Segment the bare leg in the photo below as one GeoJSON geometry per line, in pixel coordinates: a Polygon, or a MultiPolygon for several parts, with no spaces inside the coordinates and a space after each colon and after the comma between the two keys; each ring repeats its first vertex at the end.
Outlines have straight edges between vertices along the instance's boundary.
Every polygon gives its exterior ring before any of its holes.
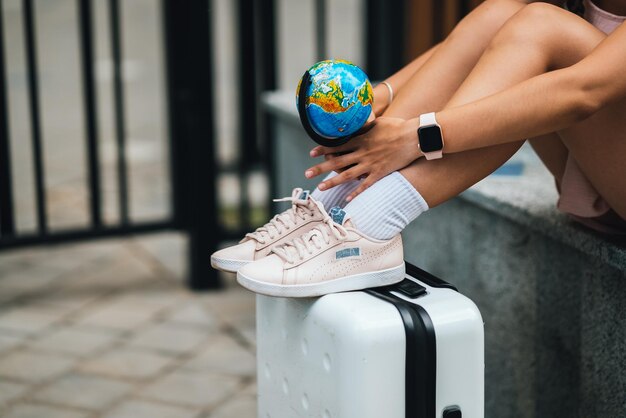
{"type": "Polygon", "coordinates": [[[565,171],[565,167],[569,152],[567,148],[562,141],[560,137],[557,133],[552,133],[537,138],[533,138],[529,140],[536,154],[537,154],[553,176],[559,185],[565,171]]]}
{"type": "MultiPolygon", "coordinates": [[[[419,160],[400,171],[416,188],[428,203],[430,207],[436,206],[457,195],[490,174],[512,156],[524,142],[520,141],[461,153],[449,154],[443,159],[434,161],[419,160]]],[[[503,76],[498,70],[490,65],[485,65],[485,55],[492,55],[492,51],[484,54],[476,66],[472,65],[470,71],[456,69],[462,76],[461,81],[456,74],[454,79],[462,83],[452,98],[443,103],[435,101],[440,107],[430,102],[416,106],[417,114],[442,108],[461,105],[505,88],[528,77],[523,74],[507,74],[503,76]],[[478,78],[482,82],[467,82],[472,78],[478,78]],[[489,83],[483,82],[489,79],[489,83]]],[[[437,73],[436,68],[430,76],[417,79],[423,84],[407,85],[404,89],[415,88],[414,93],[428,88],[438,77],[433,78],[437,73]]],[[[440,55],[447,51],[445,43],[435,53],[432,58],[417,74],[422,75],[429,69],[428,65],[433,63],[440,55]]],[[[395,108],[391,107],[385,115],[407,117],[406,113],[394,113],[395,108]]],[[[443,68],[448,68],[446,60],[442,60],[438,65],[443,68]]],[[[492,57],[491,61],[503,59],[511,60],[511,57],[492,57]]],[[[507,51],[508,55],[513,55],[514,51],[507,51]]],[[[521,10],[524,6],[520,6],[516,11],[521,10]]],[[[488,42],[493,43],[493,38],[488,42]]]]}
{"type": "MultiPolygon", "coordinates": [[[[487,0],[461,21],[447,39],[439,45],[432,55],[413,75],[404,85],[393,102],[385,112],[384,116],[410,118],[425,112],[443,108],[476,64],[494,37],[506,22],[526,5],[523,1],[509,0],[487,0]]],[[[431,208],[466,189],[492,172],[511,156],[522,143],[506,145],[451,155],[442,160],[425,164],[420,160],[400,172],[416,186],[431,208]]]]}
{"type": "MultiPolygon", "coordinates": [[[[472,72],[447,105],[453,106],[472,101],[546,71],[573,65],[587,55],[604,38],[603,34],[586,22],[574,15],[553,6],[538,3],[526,7],[508,22],[499,33],[472,72]]],[[[619,103],[602,110],[592,117],[570,128],[558,133],[568,150],[600,193],[622,217],[626,217],[626,168],[620,156],[626,155],[626,123],[622,116],[626,111],[626,103],[619,103]],[[602,147],[591,141],[598,136],[603,140],[602,147]]],[[[486,162],[467,173],[459,168],[447,167],[445,160],[453,161],[447,157],[436,165],[431,162],[419,161],[401,172],[418,188],[429,203],[437,204],[457,194],[462,187],[471,182],[467,177],[477,178],[489,168],[486,162]]],[[[545,143],[539,143],[547,137],[533,139],[539,152],[557,179],[562,175],[565,151],[553,136],[545,143]]],[[[477,155],[472,159],[462,154],[467,160],[459,158],[454,164],[471,164],[482,161],[480,151],[496,158],[497,152],[490,149],[477,150],[477,155]]],[[[512,151],[516,144],[506,144],[512,151]]],[[[502,150],[500,156],[506,156],[506,152],[502,150]]]]}
{"type": "Polygon", "coordinates": [[[445,105],[468,75],[497,32],[508,19],[525,6],[523,2],[512,0],[487,0],[474,10],[459,23],[445,41],[441,43],[430,57],[403,86],[388,109],[384,112],[384,116],[393,116],[401,118],[411,118],[424,112],[441,109],[445,105]]]}

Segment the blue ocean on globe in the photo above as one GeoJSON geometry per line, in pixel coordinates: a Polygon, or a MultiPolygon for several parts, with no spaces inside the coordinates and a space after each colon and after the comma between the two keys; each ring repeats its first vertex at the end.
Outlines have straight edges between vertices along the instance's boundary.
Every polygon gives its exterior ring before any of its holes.
{"type": "Polygon", "coordinates": [[[306,92],[306,115],[313,129],[320,135],[327,138],[342,138],[357,132],[366,122],[372,110],[372,87],[366,74],[357,66],[347,61],[341,60],[325,60],[317,63],[309,69],[311,83],[306,92]]]}

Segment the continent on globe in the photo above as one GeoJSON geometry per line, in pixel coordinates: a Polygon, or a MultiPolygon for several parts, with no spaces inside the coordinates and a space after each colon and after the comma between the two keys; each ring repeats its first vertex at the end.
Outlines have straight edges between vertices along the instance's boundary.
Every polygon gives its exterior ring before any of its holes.
{"type": "MultiPolygon", "coordinates": [[[[308,70],[309,78],[309,85],[305,87],[304,94],[306,118],[310,125],[317,134],[327,139],[340,139],[351,135],[358,131],[366,122],[372,110],[373,95],[371,84],[366,74],[357,66],[348,61],[342,60],[326,60],[317,63],[308,70]]],[[[298,96],[301,89],[302,78],[297,88],[296,103],[300,100],[298,96]]]]}

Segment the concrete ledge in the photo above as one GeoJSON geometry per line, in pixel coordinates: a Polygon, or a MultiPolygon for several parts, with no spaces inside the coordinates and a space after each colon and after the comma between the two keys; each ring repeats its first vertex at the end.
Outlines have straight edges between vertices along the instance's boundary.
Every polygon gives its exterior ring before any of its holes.
{"type": "MultiPolygon", "coordinates": [[[[555,209],[557,194],[552,180],[530,149],[524,148],[498,171],[460,196],[422,215],[403,232],[406,259],[453,283],[478,305],[485,321],[486,357],[486,417],[604,417],[626,417],[626,258],[625,242],[608,239],[573,222],[555,209]]],[[[264,102],[274,121],[277,185],[280,195],[288,195],[295,185],[313,189],[318,182],[304,179],[303,170],[312,164],[308,152],[314,144],[306,136],[299,123],[292,92],[276,92],[265,95],[264,102]]]]}

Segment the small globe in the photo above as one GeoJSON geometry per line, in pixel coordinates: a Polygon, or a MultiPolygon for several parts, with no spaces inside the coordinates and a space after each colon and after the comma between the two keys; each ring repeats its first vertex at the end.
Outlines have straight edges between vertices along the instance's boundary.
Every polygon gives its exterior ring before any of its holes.
{"type": "MultiPolygon", "coordinates": [[[[308,70],[310,77],[310,84],[305,93],[305,101],[306,117],[313,130],[322,137],[329,139],[340,139],[355,133],[365,124],[372,110],[373,93],[371,84],[365,72],[351,62],[342,60],[326,60],[317,63],[308,70]]],[[[302,82],[301,78],[296,91],[296,106],[300,99],[298,93],[302,82]]]]}

